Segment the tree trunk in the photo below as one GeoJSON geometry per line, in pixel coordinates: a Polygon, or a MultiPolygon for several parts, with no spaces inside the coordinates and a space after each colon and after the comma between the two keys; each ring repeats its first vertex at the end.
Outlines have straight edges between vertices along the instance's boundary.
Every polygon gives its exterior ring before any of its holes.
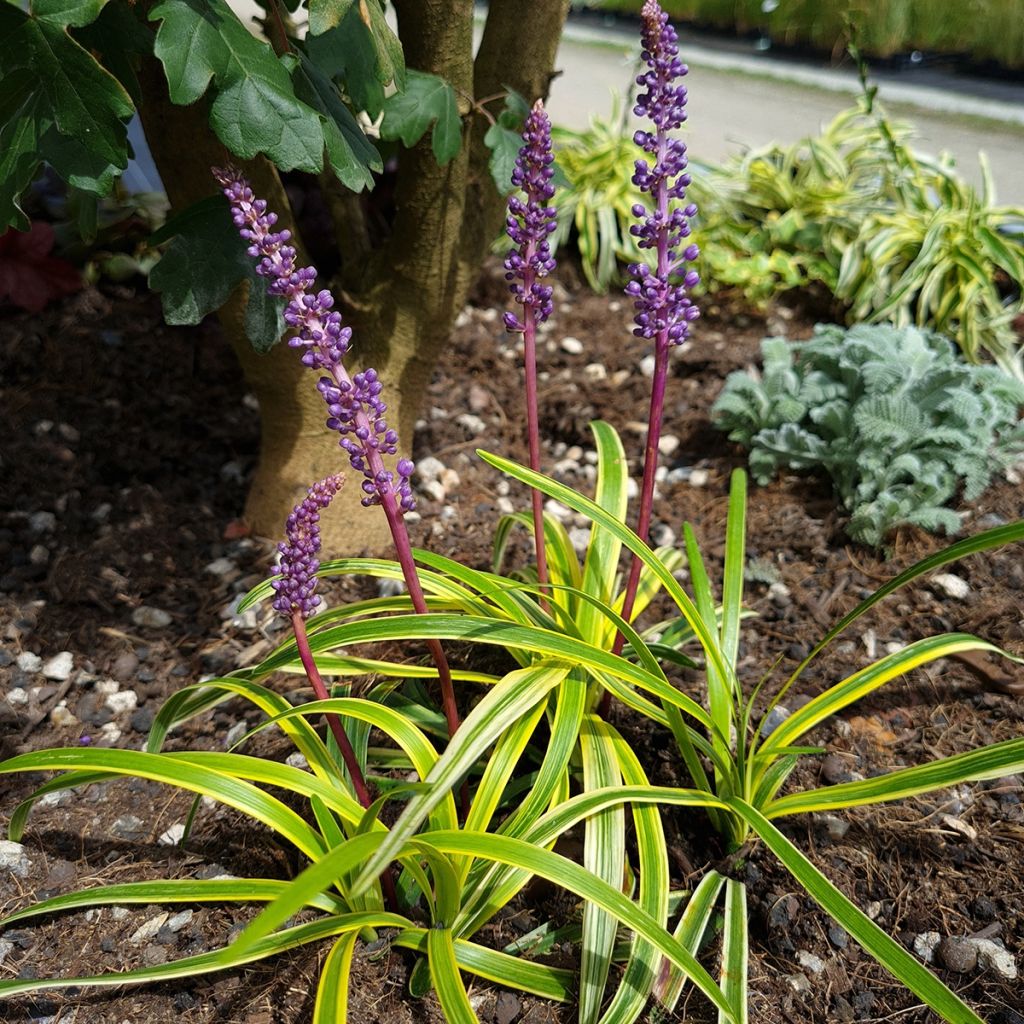
{"type": "MultiPolygon", "coordinates": [[[[282,537],[288,515],[313,481],[348,468],[345,453],[339,448],[337,435],[326,429],[324,402],[315,387],[315,374],[301,364],[298,352],[281,343],[266,354],[255,353],[244,332],[245,290],[243,284],[217,314],[224,332],[239,360],[247,383],[260,403],[261,451],[243,516],[254,534],[274,539],[282,537]]],[[[145,98],[140,110],[147,141],[176,213],[218,190],[209,168],[230,163],[241,166],[256,191],[280,217],[280,226],[292,228],[301,259],[302,244],[291,222],[291,207],[275,167],[262,158],[245,163],[230,155],[209,128],[205,100],[184,108],[170,103],[162,67],[154,58],[146,59],[138,77],[145,98]]],[[[359,483],[350,472],[348,484],[336,498],[321,524],[324,552],[335,555],[385,551],[390,537],[384,517],[375,509],[361,509],[359,483]]]]}
{"type": "MultiPolygon", "coordinates": [[[[337,293],[354,336],[348,364],[351,372],[374,365],[384,382],[391,426],[398,430],[404,455],[411,449],[414,425],[438,357],[502,222],[504,201],[489,176],[489,152],[482,141],[490,122],[475,108],[471,97],[501,93],[507,85],[531,100],[546,93],[569,0],[492,0],[476,64],[472,55],[473,0],[394,0],[408,67],[443,76],[459,94],[466,141],[456,159],[440,168],[433,156],[429,138],[400,154],[394,230],[388,240],[366,254],[366,235],[355,224],[361,258],[354,261],[345,238],[339,238],[341,253],[350,255],[337,293]]],[[[312,375],[288,346],[278,345],[267,355],[256,355],[243,334],[244,295],[238,292],[219,313],[220,320],[260,406],[262,441],[260,459],[244,513],[254,533],[280,537],[288,513],[310,483],[344,466],[336,436],[324,427],[325,412],[312,375]]],[[[234,161],[208,127],[205,100],[186,108],[170,104],[161,65],[149,57],[140,72],[143,126],[175,211],[215,192],[210,166],[234,161]]],[[[382,553],[390,547],[386,522],[376,509],[359,509],[360,483],[352,478],[322,523],[325,550],[333,554],[382,553]]],[[[256,191],[295,233],[287,197],[274,167],[261,159],[243,165],[256,191]]],[[[351,231],[353,204],[340,204],[341,223],[351,231]]],[[[487,104],[500,110],[501,100],[487,104]]]]}

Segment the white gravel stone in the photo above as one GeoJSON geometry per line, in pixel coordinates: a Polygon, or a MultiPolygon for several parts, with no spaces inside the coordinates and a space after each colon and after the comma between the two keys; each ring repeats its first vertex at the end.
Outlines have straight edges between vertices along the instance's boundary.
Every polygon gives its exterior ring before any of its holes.
{"type": "Polygon", "coordinates": [[[42,667],[42,660],[39,655],[29,651],[25,651],[18,655],[16,659],[16,665],[22,671],[28,673],[36,673],[40,671],[42,667]]]}
{"type": "Polygon", "coordinates": [[[806,995],[811,989],[811,983],[803,973],[796,973],[786,977],[785,981],[793,992],[797,995],[806,995]]]}
{"type": "Polygon", "coordinates": [[[820,957],[806,950],[797,950],[796,955],[797,961],[805,971],[816,975],[822,973],[825,968],[825,963],[820,957]]]}
{"type": "Polygon", "coordinates": [[[300,770],[309,770],[309,763],[305,756],[300,752],[296,752],[289,755],[286,759],[286,764],[300,770]]]}
{"type": "Polygon", "coordinates": [[[509,515],[514,513],[515,507],[511,499],[505,496],[499,496],[496,500],[496,507],[499,512],[504,515],[509,515]]]}
{"type": "Polygon", "coordinates": [[[138,695],[133,691],[129,690],[125,690],[111,694],[107,697],[106,706],[115,714],[126,713],[135,710],[138,704],[138,695]]]}
{"type": "Polygon", "coordinates": [[[701,468],[693,468],[689,475],[689,482],[692,487],[700,488],[707,484],[709,477],[709,471],[701,468]]]}
{"type": "Polygon", "coordinates": [[[39,511],[30,515],[28,522],[30,528],[34,533],[52,532],[56,526],[56,517],[53,512],[45,511],[39,511]]]}
{"type": "Polygon", "coordinates": [[[641,360],[640,365],[641,373],[646,377],[653,378],[656,362],[654,355],[646,355],[641,360]]]}
{"type": "Polygon", "coordinates": [[[559,521],[563,523],[570,519],[572,514],[568,508],[553,499],[550,499],[545,502],[544,511],[559,521]]]}
{"type": "Polygon", "coordinates": [[[678,448],[680,444],[680,439],[676,436],[671,434],[667,434],[660,437],[658,447],[661,454],[667,457],[671,456],[678,448]]]}
{"type": "Polygon", "coordinates": [[[948,596],[958,600],[966,599],[970,591],[968,583],[963,578],[951,573],[940,573],[931,577],[930,582],[948,596]]]}
{"type": "Polygon", "coordinates": [[[218,577],[223,577],[228,575],[237,569],[237,565],[232,559],[225,557],[219,557],[205,566],[205,572],[218,577]]]}
{"type": "Polygon", "coordinates": [[[241,740],[248,730],[248,727],[244,720],[236,723],[228,730],[224,737],[224,746],[229,749],[241,740]]]}
{"type": "Polygon", "coordinates": [[[455,490],[461,485],[461,479],[459,474],[454,468],[446,468],[442,473],[440,477],[440,482],[445,490],[446,494],[455,490]]]}
{"type": "Polygon", "coordinates": [[[440,475],[446,467],[443,462],[433,456],[428,456],[416,463],[416,476],[420,481],[425,482],[438,479],[440,475]]]}
{"type": "Polygon", "coordinates": [[[19,687],[15,687],[8,691],[5,698],[7,703],[12,707],[19,707],[27,705],[29,699],[27,691],[23,688],[19,687]]]}
{"type": "Polygon", "coordinates": [[[379,596],[384,597],[394,597],[405,593],[406,587],[403,579],[397,578],[382,578],[378,580],[377,588],[379,596]]]}
{"type": "Polygon", "coordinates": [[[585,552],[590,541],[591,531],[589,528],[581,527],[573,527],[568,531],[570,540],[575,550],[579,553],[585,552]]]}
{"type": "Polygon", "coordinates": [[[100,735],[100,742],[104,744],[111,745],[115,744],[121,737],[122,733],[121,729],[114,722],[108,722],[101,726],[99,731],[100,735]]]}
{"type": "Polygon", "coordinates": [[[31,862],[22,844],[7,840],[0,840],[0,870],[5,870],[20,877],[26,877],[31,867],[31,862]]]}
{"type": "Polygon", "coordinates": [[[168,930],[174,933],[178,932],[188,924],[192,919],[195,913],[190,908],[179,912],[169,917],[164,926],[168,930]]]}
{"type": "Polygon", "coordinates": [[[129,942],[134,945],[140,945],[154,938],[163,926],[169,917],[169,913],[164,912],[148,920],[135,931],[129,938],[129,942]]]}
{"type": "Polygon", "coordinates": [[[5,939],[0,939],[0,964],[3,964],[6,958],[14,949],[15,945],[11,940],[5,939]]]}
{"type": "Polygon", "coordinates": [[[481,417],[472,413],[462,413],[456,417],[455,422],[471,435],[481,435],[487,432],[487,424],[481,417]]]}
{"type": "Polygon", "coordinates": [[[180,822],[172,825],[161,834],[158,839],[158,844],[166,846],[173,846],[180,843],[185,834],[185,824],[180,822]]]}
{"type": "Polygon", "coordinates": [[[566,337],[562,339],[561,346],[562,350],[568,354],[577,355],[582,354],[584,350],[584,345],[582,341],[574,337],[566,337]]]}
{"type": "Polygon", "coordinates": [[[987,969],[991,970],[1005,980],[1015,980],[1019,974],[1014,956],[998,942],[988,939],[972,939],[973,944],[977,947],[979,965],[987,969]]]}
{"type": "Polygon", "coordinates": [[[103,502],[98,504],[91,514],[91,518],[98,523],[103,523],[107,521],[112,510],[112,504],[107,502],[103,502]]]}
{"type": "Polygon", "coordinates": [[[666,523],[655,523],[650,532],[651,539],[656,547],[674,547],[677,541],[677,536],[674,530],[666,523]]]}
{"type": "Polygon", "coordinates": [[[45,565],[49,561],[50,553],[49,549],[45,546],[41,544],[36,544],[31,549],[29,553],[29,560],[32,565],[39,566],[45,565]]]}
{"type": "Polygon", "coordinates": [[[583,369],[583,374],[585,378],[591,381],[596,382],[604,381],[608,375],[607,370],[604,364],[595,362],[586,365],[583,369]]]}
{"type": "Polygon", "coordinates": [[[447,491],[439,479],[431,479],[424,481],[421,485],[421,492],[437,502],[441,502],[445,499],[447,491]]]}
{"type": "Polygon", "coordinates": [[[73,670],[73,656],[71,652],[63,651],[47,661],[42,667],[43,675],[48,679],[55,681],[64,681],[69,678],[73,670]]]}
{"type": "Polygon", "coordinates": [[[74,793],[70,790],[61,790],[45,794],[39,798],[36,804],[37,807],[52,807],[63,806],[72,802],[74,798],[74,793]]]}
{"type": "Polygon", "coordinates": [[[941,941],[941,935],[936,931],[929,931],[918,934],[914,939],[913,944],[914,952],[923,960],[927,963],[933,963],[935,959],[935,953],[941,941]]]}
{"type": "Polygon", "coordinates": [[[50,712],[49,717],[52,724],[59,728],[72,728],[80,724],[76,716],[63,704],[54,707],[50,712]]]}
{"type": "Polygon", "coordinates": [[[132,622],[136,627],[159,629],[165,628],[171,624],[172,618],[169,613],[161,609],[145,605],[141,605],[132,612],[132,622]]]}

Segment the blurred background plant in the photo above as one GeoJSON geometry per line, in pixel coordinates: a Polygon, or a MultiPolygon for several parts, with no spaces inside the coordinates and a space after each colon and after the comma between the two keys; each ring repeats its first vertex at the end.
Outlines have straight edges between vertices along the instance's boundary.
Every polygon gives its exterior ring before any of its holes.
{"type": "Polygon", "coordinates": [[[846,331],[835,325],[818,325],[813,340],[800,344],[773,337],[762,342],[763,371],[731,373],[712,411],[718,426],[750,451],[750,467],[756,481],[765,485],[782,469],[825,471],[851,517],[846,531],[857,541],[879,547],[894,527],[907,522],[931,531],[957,532],[962,516],[947,506],[959,497],[971,502],[981,494],[997,471],[1008,469],[1024,452],[1024,423],[1017,418],[1024,403],[1024,386],[993,367],[972,366],[959,359],[948,338],[915,328],[861,325],[846,331]]]}
{"type": "MultiPolygon", "coordinates": [[[[778,45],[812,47],[835,53],[845,49],[848,25],[852,22],[864,51],[879,58],[897,57],[917,51],[997,62],[1009,68],[1024,67],[1024,2],[1017,0],[881,0],[851,3],[844,0],[675,0],[666,0],[664,7],[674,19],[708,27],[760,34],[765,40],[778,45]]],[[[574,0],[574,7],[637,14],[644,0],[574,0]]]]}
{"type": "MultiPolygon", "coordinates": [[[[914,324],[949,334],[972,363],[990,359],[1012,376],[1024,381],[1024,354],[1013,320],[1024,312],[1020,283],[1024,278],[1024,208],[997,206],[984,158],[985,184],[980,194],[960,177],[950,157],[919,156],[910,147],[911,127],[889,121],[867,84],[858,105],[840,113],[820,134],[787,146],[771,144],[713,167],[696,166],[690,193],[697,204],[701,278],[713,288],[736,288],[749,300],[762,305],[793,289],[821,286],[845,306],[847,322],[914,324]]],[[[585,132],[558,131],[558,158],[570,183],[559,205],[559,240],[576,238],[584,275],[600,291],[620,277],[625,263],[642,258],[624,224],[636,193],[625,124],[616,140],[614,122],[596,122],[585,132]]]]}

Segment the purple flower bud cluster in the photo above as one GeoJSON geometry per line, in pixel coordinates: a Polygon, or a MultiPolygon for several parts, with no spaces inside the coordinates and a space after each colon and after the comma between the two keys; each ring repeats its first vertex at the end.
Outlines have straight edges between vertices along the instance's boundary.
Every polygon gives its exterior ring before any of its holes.
{"type": "Polygon", "coordinates": [[[284,319],[294,333],[287,343],[292,347],[304,349],[302,363],[324,373],[317,386],[328,407],[327,427],[342,434],[339,444],[348,453],[352,467],[363,476],[364,505],[380,504],[385,496],[394,492],[400,513],[415,508],[410,482],[414,467],[408,460],[400,460],[394,473],[383,466],[382,456],[396,454],[398,437],[384,419],[386,404],[379,398],[383,388],[374,369],[368,369],[350,378],[342,362],[353,334],[334,307],[334,297],[328,289],[313,293],[317,273],[314,267],[295,268],[295,248],[287,244],[291,238],[289,231],[272,232],[278,216],[268,211],[266,201],[256,198],[247,181],[232,169],[214,169],[214,175],[232,206],[233,219],[242,238],[250,242],[247,252],[258,261],[257,273],[269,280],[268,293],[288,299],[284,319]]]}
{"type": "MultiPolygon", "coordinates": [[[[542,323],[552,312],[551,287],[538,282],[556,268],[548,237],[556,228],[555,209],[547,205],[555,190],[552,180],[554,173],[551,145],[551,123],[539,99],[527,117],[522,138],[524,143],[516,160],[511,180],[514,187],[525,193],[525,201],[514,194],[508,200],[507,232],[517,248],[511,248],[504,263],[511,291],[524,309],[524,316],[532,318],[535,323],[542,323]]],[[[506,312],[503,318],[509,331],[522,332],[526,326],[514,313],[506,312]]]]}
{"type": "Polygon", "coordinates": [[[395,473],[387,470],[374,470],[368,461],[368,451],[375,451],[382,455],[396,455],[398,434],[388,427],[385,418],[387,406],[380,397],[383,387],[375,370],[371,368],[354,375],[351,381],[322,376],[316,386],[327,404],[329,415],[327,426],[343,435],[339,444],[349,455],[353,468],[364,475],[362,505],[368,506],[380,503],[381,497],[394,487],[402,511],[412,510],[415,503],[411,490],[410,479],[414,470],[413,463],[406,459],[399,460],[396,467],[398,484],[394,485],[395,473]],[[367,410],[367,423],[360,424],[356,413],[367,410]]]}
{"type": "Polygon", "coordinates": [[[656,131],[638,130],[633,140],[653,158],[653,163],[643,158],[636,161],[633,181],[641,191],[651,194],[656,206],[652,211],[642,204],[634,205],[633,214],[642,221],[630,229],[641,249],[655,249],[658,256],[656,271],[643,263],[632,264],[629,269],[632,278],[625,291],[635,299],[635,335],[648,338],[664,335],[670,344],[681,344],[689,335],[689,324],[699,317],[699,310],[685,294],[700,281],[694,270],[683,271],[684,265],[698,257],[698,246],[685,243],[691,232],[690,221],[697,213],[695,204],[670,207],[671,200],[683,200],[691,180],[687,172],[686,146],[681,140],[670,137],[669,132],[680,128],[686,118],[686,88],[677,82],[688,70],[678,57],[677,34],[656,0],[646,0],[643,9],[643,58],[649,69],[635,79],[644,90],[638,97],[634,110],[637,116],[650,118],[656,131]]]}
{"type": "Polygon", "coordinates": [[[308,617],[321,601],[315,593],[319,565],[318,554],[321,546],[319,524],[320,512],[327,507],[345,479],[339,474],[325,478],[310,487],[304,500],[295,506],[286,523],[286,540],[279,544],[280,560],[280,577],[270,583],[276,593],[272,606],[282,614],[290,616],[297,611],[304,619],[308,617]]]}

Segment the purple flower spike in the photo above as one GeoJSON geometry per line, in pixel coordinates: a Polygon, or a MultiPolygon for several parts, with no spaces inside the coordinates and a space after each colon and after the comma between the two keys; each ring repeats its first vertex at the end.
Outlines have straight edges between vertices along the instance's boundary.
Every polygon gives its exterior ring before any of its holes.
{"type": "Polygon", "coordinates": [[[657,251],[657,268],[653,270],[642,262],[629,267],[632,278],[625,291],[634,298],[636,335],[647,338],[665,337],[670,345],[680,345],[689,335],[689,324],[699,317],[699,311],[686,294],[700,281],[697,272],[683,268],[698,256],[698,247],[685,241],[691,233],[690,221],[697,213],[695,204],[670,207],[671,200],[683,200],[691,180],[687,172],[686,144],[667,133],[680,128],[686,119],[686,88],[677,82],[688,70],[678,57],[677,34],[656,0],[646,0],[643,9],[643,58],[649,69],[637,77],[637,84],[643,88],[633,112],[654,122],[655,132],[637,130],[633,140],[654,159],[637,159],[633,181],[640,190],[651,195],[656,208],[649,210],[642,204],[635,205],[632,213],[642,221],[630,229],[640,248],[657,251]]]}
{"type": "Polygon", "coordinates": [[[333,310],[334,298],[329,290],[313,291],[317,273],[314,267],[295,268],[296,253],[287,230],[275,233],[276,214],[267,211],[265,200],[257,199],[247,181],[232,169],[214,169],[213,173],[231,204],[233,219],[242,238],[249,242],[248,255],[258,260],[257,273],[269,280],[268,293],[288,299],[283,317],[293,332],[287,344],[303,350],[302,363],[324,374],[317,385],[328,407],[327,427],[342,434],[339,444],[348,453],[353,469],[365,476],[363,505],[381,504],[387,495],[394,494],[395,515],[399,515],[415,507],[410,481],[414,466],[407,460],[400,460],[395,472],[385,468],[381,456],[397,454],[397,432],[388,428],[383,416],[387,407],[380,397],[383,386],[372,368],[350,377],[343,363],[353,333],[343,324],[341,314],[333,310]]]}
{"type": "MultiPolygon", "coordinates": [[[[514,194],[508,200],[507,232],[517,248],[511,249],[504,263],[511,291],[524,309],[524,316],[533,318],[534,323],[542,323],[552,312],[551,287],[540,284],[539,280],[554,270],[556,264],[551,254],[548,237],[556,228],[555,209],[547,205],[555,190],[551,180],[554,174],[551,146],[551,123],[539,99],[528,115],[522,137],[524,144],[519,153],[511,179],[514,187],[525,193],[525,201],[514,194]]],[[[524,332],[524,321],[509,311],[503,318],[509,331],[524,332]]]]}
{"type": "Polygon", "coordinates": [[[288,617],[297,612],[304,618],[308,617],[321,601],[315,593],[319,563],[318,554],[321,546],[319,524],[320,512],[327,507],[343,482],[344,476],[337,474],[318,482],[308,489],[306,498],[295,507],[287,520],[286,529],[287,539],[279,544],[280,560],[280,578],[273,580],[271,584],[276,594],[272,605],[277,610],[288,617]]]}

